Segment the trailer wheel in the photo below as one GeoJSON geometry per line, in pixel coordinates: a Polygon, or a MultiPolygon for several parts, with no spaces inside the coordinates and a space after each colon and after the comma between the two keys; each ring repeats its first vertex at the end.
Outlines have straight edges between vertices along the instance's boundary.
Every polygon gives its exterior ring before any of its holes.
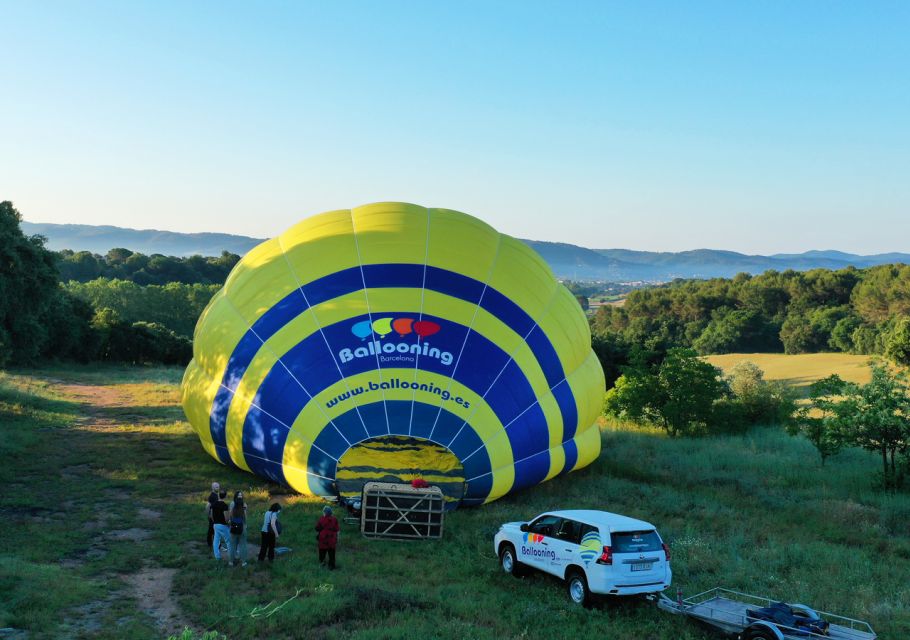
{"type": "Polygon", "coordinates": [[[521,577],[525,575],[525,566],[517,560],[514,547],[510,544],[506,544],[501,547],[500,554],[500,563],[504,572],[515,577],[521,577]]]}
{"type": "Polygon", "coordinates": [[[568,596],[573,603],[587,607],[591,604],[591,595],[585,575],[579,571],[571,571],[566,580],[568,596]]]}
{"type": "Polygon", "coordinates": [[[758,628],[756,629],[747,629],[743,636],[743,640],[777,640],[777,637],[773,634],[771,630],[764,628],[758,628]]]}

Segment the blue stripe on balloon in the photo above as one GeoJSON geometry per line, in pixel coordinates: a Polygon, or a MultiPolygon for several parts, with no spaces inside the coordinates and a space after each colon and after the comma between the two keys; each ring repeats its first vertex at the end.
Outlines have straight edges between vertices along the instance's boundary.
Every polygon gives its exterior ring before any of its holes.
{"type": "Polygon", "coordinates": [[[523,460],[519,460],[515,465],[515,481],[510,491],[516,491],[536,485],[544,481],[549,472],[550,460],[549,450],[545,450],[523,460]]]}
{"type": "Polygon", "coordinates": [[[565,462],[563,468],[560,472],[560,475],[568,472],[576,465],[578,458],[578,451],[577,444],[573,438],[563,443],[563,448],[565,456],[565,462]]]}
{"type": "Polygon", "coordinates": [[[567,440],[573,438],[576,432],[578,419],[577,408],[572,390],[567,380],[563,380],[550,390],[559,407],[563,418],[563,440],[567,440]]]}
{"type": "MultiPolygon", "coordinates": [[[[291,293],[268,310],[240,340],[231,355],[213,405],[210,420],[210,430],[217,453],[222,462],[231,463],[226,447],[226,421],[233,393],[262,344],[294,318],[311,306],[362,289],[365,281],[370,288],[402,287],[421,287],[479,305],[517,333],[525,337],[551,387],[565,378],[560,362],[551,342],[527,313],[501,293],[474,279],[437,267],[409,264],[377,264],[342,270],[309,283],[291,293]]],[[[339,380],[332,355],[323,342],[321,353],[310,353],[311,358],[305,361],[293,360],[295,373],[306,378],[305,370],[316,371],[320,386],[330,379],[335,383],[339,380]]],[[[562,413],[564,428],[574,429],[577,414],[573,399],[563,397],[557,401],[562,413]]],[[[308,393],[317,393],[301,380],[308,393]]],[[[519,403],[513,402],[510,408],[513,412],[519,403]]],[[[489,369],[485,362],[483,366],[472,370],[489,369]]],[[[508,402],[504,400],[502,409],[506,411],[508,402]]],[[[263,398],[262,403],[273,406],[263,398]]]]}

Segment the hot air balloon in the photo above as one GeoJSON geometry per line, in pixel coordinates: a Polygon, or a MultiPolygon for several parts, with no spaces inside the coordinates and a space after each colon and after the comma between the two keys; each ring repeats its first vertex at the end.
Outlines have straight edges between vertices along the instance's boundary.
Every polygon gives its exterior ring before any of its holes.
{"type": "Polygon", "coordinates": [[[597,421],[605,388],[602,369],[591,348],[589,325],[573,294],[557,282],[547,264],[531,248],[464,213],[400,203],[380,203],[315,215],[254,248],[237,264],[197,322],[193,357],[182,382],[182,405],[205,450],[222,463],[242,468],[305,494],[330,497],[357,495],[366,480],[409,481],[417,477],[442,487],[451,506],[481,504],[590,464],[601,452],[597,421]]]}

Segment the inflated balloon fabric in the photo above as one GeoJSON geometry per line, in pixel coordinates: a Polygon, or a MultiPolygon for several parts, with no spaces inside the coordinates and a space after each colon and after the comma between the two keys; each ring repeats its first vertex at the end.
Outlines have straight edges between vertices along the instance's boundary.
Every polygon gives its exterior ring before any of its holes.
{"type": "Polygon", "coordinates": [[[481,504],[591,463],[601,451],[597,420],[605,388],[602,369],[591,348],[588,322],[575,297],[557,281],[543,259],[523,242],[499,233],[476,218],[455,211],[398,203],[380,203],[313,216],[251,250],[235,267],[198,321],[194,341],[194,358],[185,372],[182,388],[183,408],[207,452],[224,464],[235,465],[306,494],[329,496],[356,494],[365,480],[409,481],[416,476],[444,487],[451,504],[481,504]]]}

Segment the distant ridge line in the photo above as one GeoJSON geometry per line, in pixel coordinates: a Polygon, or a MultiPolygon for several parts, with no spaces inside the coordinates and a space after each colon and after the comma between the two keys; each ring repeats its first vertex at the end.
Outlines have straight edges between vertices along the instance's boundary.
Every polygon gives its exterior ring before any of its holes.
{"type": "MultiPolygon", "coordinates": [[[[841,269],[852,266],[859,268],[895,263],[910,264],[910,253],[893,252],[874,255],[860,255],[834,250],[812,250],[796,254],[748,255],[734,251],[711,249],[699,249],[677,252],[657,252],[622,249],[590,249],[571,244],[531,240],[522,240],[542,255],[559,279],[600,280],[615,282],[663,282],[678,278],[731,277],[741,272],[756,274],[772,269],[782,271],[790,269],[802,271],[818,268],[841,269]]],[[[47,247],[57,251],[65,249],[103,254],[113,248],[125,248],[142,253],[179,256],[202,255],[219,255],[224,251],[242,255],[265,239],[214,232],[185,233],[151,229],[133,229],[107,225],[33,223],[23,221],[22,228],[27,235],[42,235],[48,239],[47,247]]]]}

